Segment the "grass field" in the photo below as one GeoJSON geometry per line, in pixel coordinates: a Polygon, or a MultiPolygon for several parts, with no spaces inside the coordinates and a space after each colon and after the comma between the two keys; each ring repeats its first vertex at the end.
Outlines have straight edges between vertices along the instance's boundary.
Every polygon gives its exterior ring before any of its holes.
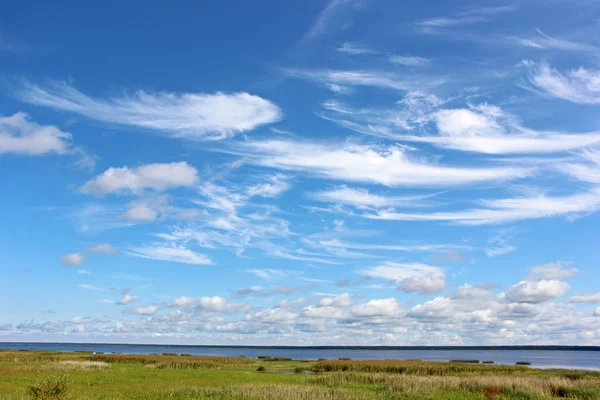
{"type": "Polygon", "coordinates": [[[286,399],[292,400],[349,399],[483,399],[600,399],[600,373],[587,371],[553,370],[541,370],[528,367],[458,363],[383,360],[379,361],[360,361],[344,360],[328,361],[272,360],[229,357],[208,357],[176,355],[124,355],[35,351],[0,351],[0,399],[34,399],[43,400],[82,399],[286,399]]]}

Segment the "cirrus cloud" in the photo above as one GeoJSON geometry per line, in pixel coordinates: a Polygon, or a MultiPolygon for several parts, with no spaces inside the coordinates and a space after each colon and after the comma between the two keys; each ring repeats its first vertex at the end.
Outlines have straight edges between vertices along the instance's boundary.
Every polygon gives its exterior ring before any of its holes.
{"type": "Polygon", "coordinates": [[[17,94],[18,99],[28,103],[79,114],[94,120],[115,124],[149,129],[163,132],[170,136],[198,140],[213,140],[229,138],[240,132],[252,130],[261,125],[278,121],[281,117],[281,111],[276,105],[263,98],[243,92],[233,93],[178,93],[137,91],[131,95],[125,94],[109,98],[91,97],[64,82],[56,82],[43,86],[25,80],[17,94]]]}

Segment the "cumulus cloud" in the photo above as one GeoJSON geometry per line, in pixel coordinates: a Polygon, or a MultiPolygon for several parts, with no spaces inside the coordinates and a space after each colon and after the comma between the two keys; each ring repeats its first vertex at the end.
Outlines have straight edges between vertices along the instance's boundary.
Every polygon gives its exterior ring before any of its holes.
{"type": "Polygon", "coordinates": [[[112,245],[105,243],[100,243],[85,249],[85,252],[90,253],[95,253],[107,255],[114,255],[118,253],[118,250],[113,247],[112,245]]]}
{"type": "Polygon", "coordinates": [[[519,167],[464,168],[439,165],[410,155],[406,148],[398,146],[380,147],[348,144],[338,145],[278,140],[241,142],[231,150],[235,153],[246,156],[249,163],[279,169],[305,172],[318,177],[348,181],[382,184],[388,186],[414,186],[418,187],[437,186],[452,186],[488,182],[498,182],[530,176],[530,171],[519,167]]]}
{"type": "Polygon", "coordinates": [[[351,308],[351,312],[353,316],[362,318],[367,317],[391,317],[396,316],[401,309],[401,306],[395,298],[388,298],[386,299],[375,299],[371,300],[366,303],[357,305],[351,308]]]}
{"type": "Polygon", "coordinates": [[[565,280],[570,278],[578,272],[578,268],[571,268],[572,262],[566,262],[556,261],[558,262],[533,267],[528,277],[528,280],[565,280]]]}
{"type": "Polygon", "coordinates": [[[593,315],[597,317],[600,317],[600,307],[597,307],[594,312],[593,315]]]}
{"type": "Polygon", "coordinates": [[[540,280],[538,281],[522,281],[517,284],[510,287],[505,293],[506,299],[512,302],[527,303],[538,303],[562,297],[571,287],[568,283],[557,280],[540,280]]]}
{"type": "Polygon", "coordinates": [[[64,154],[70,151],[71,147],[71,134],[62,131],[54,126],[45,126],[37,124],[31,120],[28,114],[19,112],[7,117],[0,116],[0,154],[5,153],[10,153],[30,155],[41,155],[49,153],[64,154]]]}
{"type": "Polygon", "coordinates": [[[81,193],[101,196],[112,193],[117,194],[122,194],[131,193],[138,194],[147,189],[158,191],[162,191],[172,188],[193,186],[197,180],[197,170],[185,162],[174,162],[161,164],[157,163],[153,164],[148,164],[133,168],[127,167],[116,168],[112,167],[84,184],[80,189],[81,193]]]}
{"type": "Polygon", "coordinates": [[[127,308],[123,310],[124,313],[143,316],[148,316],[156,314],[160,307],[153,305],[147,307],[143,307],[127,308]]]}
{"type": "Polygon", "coordinates": [[[171,307],[184,307],[192,305],[196,303],[196,299],[192,298],[194,297],[180,296],[182,297],[175,298],[170,304],[171,307]]]}
{"type": "Polygon", "coordinates": [[[600,104],[600,70],[588,69],[582,67],[569,71],[565,74],[563,74],[545,62],[537,63],[527,61],[523,63],[530,69],[529,82],[532,86],[549,96],[581,104],[600,104]]]}
{"type": "Polygon", "coordinates": [[[126,251],[125,253],[132,256],[156,260],[187,264],[204,265],[208,265],[212,264],[212,260],[207,256],[203,254],[197,253],[189,249],[182,246],[166,246],[161,244],[138,247],[133,247],[126,251]]]}
{"type": "Polygon", "coordinates": [[[127,294],[125,294],[117,303],[117,304],[122,305],[126,305],[128,304],[139,300],[139,298],[140,297],[127,294]]]}
{"type": "Polygon", "coordinates": [[[210,313],[227,313],[244,312],[249,310],[251,308],[245,304],[235,304],[231,303],[226,299],[219,296],[210,297],[206,296],[199,299],[196,306],[196,310],[198,311],[210,313]]]}
{"type": "Polygon", "coordinates": [[[343,308],[352,306],[354,303],[351,298],[349,293],[344,293],[334,297],[326,297],[322,298],[319,302],[319,307],[324,307],[343,308]]]}
{"type": "Polygon", "coordinates": [[[598,293],[583,293],[577,294],[570,298],[568,302],[575,303],[600,303],[600,292],[596,292],[598,293]]]}
{"type": "Polygon", "coordinates": [[[64,82],[57,82],[44,86],[25,81],[17,95],[23,101],[28,103],[79,114],[94,120],[115,124],[149,129],[165,133],[170,136],[198,140],[208,140],[225,139],[241,132],[252,130],[259,126],[277,121],[281,118],[281,111],[276,105],[260,97],[243,92],[229,93],[217,92],[213,94],[199,93],[179,93],[139,91],[110,98],[90,97],[64,82]]]}
{"type": "Polygon", "coordinates": [[[440,268],[419,263],[405,264],[390,262],[383,263],[383,265],[372,267],[362,271],[362,274],[372,277],[395,281],[398,283],[398,288],[403,291],[409,293],[434,293],[442,291],[446,286],[444,271],[440,268]]]}
{"type": "Polygon", "coordinates": [[[136,222],[151,222],[165,217],[174,209],[169,204],[169,195],[160,195],[162,196],[147,197],[132,201],[127,206],[126,210],[120,217],[121,219],[136,222]]]}
{"type": "Polygon", "coordinates": [[[80,253],[69,253],[59,258],[59,263],[64,266],[69,266],[80,265],[85,260],[85,256],[80,253]]]}
{"type": "Polygon", "coordinates": [[[448,318],[452,316],[453,312],[453,305],[451,299],[444,297],[437,297],[437,298],[415,306],[407,313],[407,316],[415,319],[436,320],[448,318]]]}

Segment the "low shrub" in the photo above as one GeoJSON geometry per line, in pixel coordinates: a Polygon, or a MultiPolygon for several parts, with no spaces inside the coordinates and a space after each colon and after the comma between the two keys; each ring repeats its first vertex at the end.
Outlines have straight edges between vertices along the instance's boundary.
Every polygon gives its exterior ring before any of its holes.
{"type": "Polygon", "coordinates": [[[449,362],[457,363],[474,364],[478,364],[479,362],[479,360],[465,359],[457,359],[455,360],[450,360],[449,362]]]}
{"type": "Polygon", "coordinates": [[[66,376],[59,376],[46,378],[28,386],[27,393],[29,398],[37,400],[65,400],[68,392],[68,385],[66,376]]]}
{"type": "Polygon", "coordinates": [[[262,372],[266,371],[266,368],[263,366],[259,366],[257,369],[257,371],[262,372]]]}
{"type": "Polygon", "coordinates": [[[525,361],[518,361],[517,360],[516,365],[524,365],[526,366],[531,365],[531,362],[525,361]]]}

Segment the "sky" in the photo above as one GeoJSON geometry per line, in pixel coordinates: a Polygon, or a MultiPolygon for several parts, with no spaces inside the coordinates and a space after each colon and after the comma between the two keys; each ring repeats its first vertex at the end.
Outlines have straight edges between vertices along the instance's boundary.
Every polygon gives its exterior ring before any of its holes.
{"type": "Polygon", "coordinates": [[[273,345],[478,345],[545,344],[600,345],[600,214],[600,3],[589,0],[550,0],[541,8],[533,2],[342,0],[223,2],[101,2],[13,2],[3,7],[0,24],[0,341],[48,341],[137,343],[273,345]]]}

